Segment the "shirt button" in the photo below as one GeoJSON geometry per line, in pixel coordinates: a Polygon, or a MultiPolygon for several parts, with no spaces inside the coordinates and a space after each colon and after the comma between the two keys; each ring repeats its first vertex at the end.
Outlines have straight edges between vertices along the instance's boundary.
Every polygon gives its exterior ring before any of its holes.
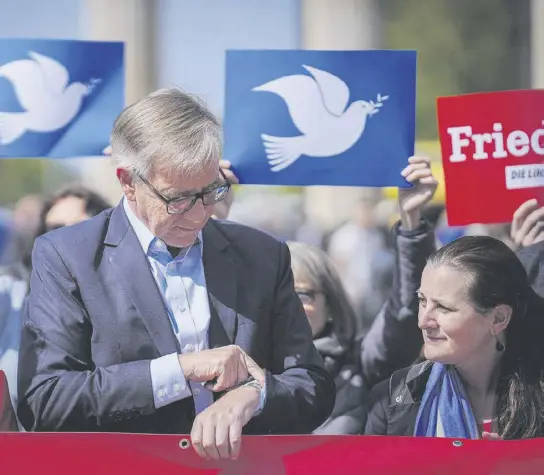
{"type": "Polygon", "coordinates": [[[179,383],[175,383],[173,387],[176,393],[179,393],[180,392],[181,386],[179,383]]]}
{"type": "Polygon", "coordinates": [[[162,397],[166,396],[164,395],[166,394],[164,389],[160,389],[158,392],[158,396],[162,398],[162,397]]]}
{"type": "Polygon", "coordinates": [[[189,352],[193,352],[194,350],[194,346],[190,344],[186,346],[186,351],[189,352]]]}
{"type": "Polygon", "coordinates": [[[196,397],[197,396],[200,394],[200,390],[199,388],[195,388],[193,391],[193,393],[196,397]]]}

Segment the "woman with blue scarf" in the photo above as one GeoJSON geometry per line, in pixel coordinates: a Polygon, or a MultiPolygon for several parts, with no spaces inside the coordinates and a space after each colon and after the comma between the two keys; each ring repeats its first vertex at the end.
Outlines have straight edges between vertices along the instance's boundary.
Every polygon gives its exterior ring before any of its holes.
{"type": "Polygon", "coordinates": [[[457,239],[434,253],[429,259],[423,273],[419,292],[419,326],[423,332],[425,362],[397,372],[372,390],[365,435],[386,435],[440,437],[495,440],[500,439],[524,439],[544,436],[544,301],[532,290],[521,262],[505,244],[491,237],[471,236],[457,239]]]}

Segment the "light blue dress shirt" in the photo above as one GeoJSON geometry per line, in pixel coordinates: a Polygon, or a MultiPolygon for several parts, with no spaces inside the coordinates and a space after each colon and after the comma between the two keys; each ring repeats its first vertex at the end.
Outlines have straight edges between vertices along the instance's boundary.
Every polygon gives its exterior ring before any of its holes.
{"type": "MultiPolygon", "coordinates": [[[[151,232],[134,214],[124,198],[124,209],[128,219],[148,259],[155,280],[163,298],[169,315],[172,328],[179,343],[181,353],[190,353],[208,349],[208,332],[210,320],[210,310],[202,257],[202,232],[194,244],[186,250],[181,250],[178,256],[173,259],[164,242],[154,236],[151,232]]],[[[213,403],[213,393],[200,383],[191,383],[186,380],[180,365],[177,352],[150,361],[150,365],[154,402],[156,409],[193,395],[196,414],[200,413],[213,403]]],[[[266,391],[262,388],[260,402],[256,414],[263,408],[266,391]]]]}

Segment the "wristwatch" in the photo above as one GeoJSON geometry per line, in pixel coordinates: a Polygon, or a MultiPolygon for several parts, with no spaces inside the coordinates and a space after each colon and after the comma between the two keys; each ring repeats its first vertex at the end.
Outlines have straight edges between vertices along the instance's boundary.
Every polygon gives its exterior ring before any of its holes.
{"type": "Polygon", "coordinates": [[[258,390],[259,392],[262,391],[262,387],[259,382],[254,379],[251,379],[251,380],[242,384],[243,387],[252,387],[258,390]]]}

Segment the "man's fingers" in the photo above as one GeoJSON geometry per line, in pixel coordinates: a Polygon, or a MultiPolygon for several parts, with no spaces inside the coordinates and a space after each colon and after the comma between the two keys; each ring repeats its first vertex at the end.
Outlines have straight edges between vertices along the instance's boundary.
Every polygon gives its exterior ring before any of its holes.
{"type": "Polygon", "coordinates": [[[194,422],[190,436],[191,438],[191,443],[196,452],[200,457],[205,458],[206,456],[203,448],[202,441],[203,430],[202,425],[199,418],[197,417],[194,422]]]}
{"type": "Polygon", "coordinates": [[[247,380],[248,376],[248,369],[246,365],[245,359],[242,356],[238,362],[237,367],[236,382],[239,383],[244,381],[247,380]]]}
{"type": "Polygon", "coordinates": [[[223,373],[219,375],[214,385],[213,386],[213,391],[217,392],[226,390],[230,388],[231,384],[229,380],[229,375],[225,372],[223,372],[223,373]]]}
{"type": "Polygon", "coordinates": [[[218,450],[216,446],[216,426],[214,422],[208,417],[203,421],[202,426],[203,430],[202,439],[202,446],[205,453],[205,457],[213,459],[219,459],[219,454],[218,450]]]}
{"type": "Polygon", "coordinates": [[[231,459],[238,459],[241,447],[242,435],[242,425],[239,420],[237,420],[230,424],[229,431],[230,455],[231,459]]]}
{"type": "Polygon", "coordinates": [[[231,457],[230,451],[229,432],[229,426],[224,421],[220,421],[217,425],[215,429],[215,445],[220,458],[227,459],[231,457]]]}
{"type": "Polygon", "coordinates": [[[247,370],[250,375],[263,387],[265,383],[265,374],[264,370],[257,365],[257,364],[249,355],[245,354],[245,358],[247,370]]]}
{"type": "Polygon", "coordinates": [[[231,165],[230,161],[225,160],[221,160],[219,163],[220,167],[230,183],[234,184],[238,184],[239,182],[238,178],[236,176],[232,171],[231,169],[231,165]]]}

